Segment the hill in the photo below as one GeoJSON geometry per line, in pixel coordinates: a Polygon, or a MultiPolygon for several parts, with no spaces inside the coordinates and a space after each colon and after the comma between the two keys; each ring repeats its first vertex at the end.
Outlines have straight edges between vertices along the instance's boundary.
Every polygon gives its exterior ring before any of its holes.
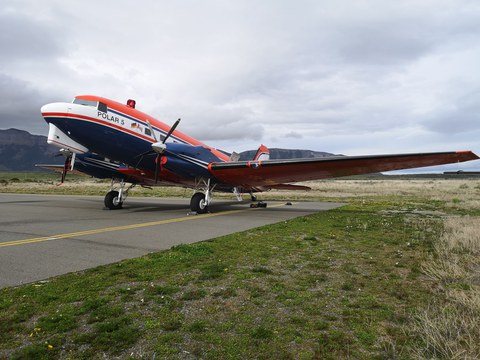
{"type": "Polygon", "coordinates": [[[54,155],[58,153],[58,148],[47,144],[47,136],[33,135],[26,131],[11,128],[7,130],[0,130],[0,171],[38,171],[39,169],[35,168],[34,164],[41,163],[62,163],[64,158],[54,158],[54,155]]]}
{"type": "MultiPolygon", "coordinates": [[[[292,149],[270,148],[270,159],[274,160],[277,159],[283,159],[306,158],[310,158],[325,157],[334,156],[334,154],[326,152],[321,152],[309,150],[296,149],[292,149]]],[[[240,153],[240,160],[252,160],[258,150],[248,150],[240,153]]]]}
{"type": "MultiPolygon", "coordinates": [[[[33,135],[26,131],[11,128],[7,130],[0,130],[0,171],[39,171],[34,165],[40,163],[59,164],[63,164],[63,157],[54,159],[54,155],[58,153],[58,148],[47,144],[47,136],[33,135]]],[[[270,153],[270,159],[282,159],[305,158],[334,156],[331,153],[308,150],[296,149],[289,149],[271,148],[270,153]]],[[[252,160],[257,150],[250,150],[240,153],[240,160],[252,160]]]]}

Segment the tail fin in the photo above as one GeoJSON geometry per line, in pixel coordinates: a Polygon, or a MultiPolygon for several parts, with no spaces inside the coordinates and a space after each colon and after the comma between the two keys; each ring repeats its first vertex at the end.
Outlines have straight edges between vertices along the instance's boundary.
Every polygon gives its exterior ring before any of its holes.
{"type": "Polygon", "coordinates": [[[264,145],[262,144],[258,149],[256,154],[253,160],[269,160],[270,158],[270,152],[268,148],[264,145]]]}

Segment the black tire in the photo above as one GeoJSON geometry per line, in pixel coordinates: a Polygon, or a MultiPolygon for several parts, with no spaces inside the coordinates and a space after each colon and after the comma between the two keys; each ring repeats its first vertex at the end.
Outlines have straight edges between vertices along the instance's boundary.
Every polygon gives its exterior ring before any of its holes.
{"type": "Polygon", "coordinates": [[[198,213],[196,214],[201,214],[209,212],[208,211],[208,206],[206,205],[205,198],[205,194],[201,193],[196,193],[192,196],[191,200],[190,205],[192,211],[198,213]]]}
{"type": "Polygon", "coordinates": [[[117,191],[111,191],[106,194],[104,201],[105,206],[109,209],[111,210],[115,210],[123,208],[122,207],[122,203],[119,199],[119,192],[117,191]]]}

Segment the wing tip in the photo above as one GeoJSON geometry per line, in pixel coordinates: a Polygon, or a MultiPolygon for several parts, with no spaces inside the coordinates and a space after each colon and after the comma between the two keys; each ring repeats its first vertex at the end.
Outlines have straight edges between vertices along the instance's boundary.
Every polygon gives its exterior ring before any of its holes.
{"type": "Polygon", "coordinates": [[[470,150],[459,150],[461,151],[456,151],[456,155],[457,154],[465,158],[465,160],[473,160],[480,159],[480,157],[470,150]]]}

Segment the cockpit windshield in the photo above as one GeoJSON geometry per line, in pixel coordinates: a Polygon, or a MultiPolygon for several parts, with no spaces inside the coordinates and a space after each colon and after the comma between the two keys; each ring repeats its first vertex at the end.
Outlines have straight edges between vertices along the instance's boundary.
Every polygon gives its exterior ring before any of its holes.
{"type": "Polygon", "coordinates": [[[89,100],[78,98],[74,98],[73,103],[97,108],[99,111],[103,112],[107,112],[108,110],[108,108],[106,104],[105,103],[89,100]]]}
{"type": "Polygon", "coordinates": [[[82,105],[89,106],[97,108],[97,101],[94,101],[77,98],[74,98],[73,102],[74,104],[78,104],[82,105]]]}

